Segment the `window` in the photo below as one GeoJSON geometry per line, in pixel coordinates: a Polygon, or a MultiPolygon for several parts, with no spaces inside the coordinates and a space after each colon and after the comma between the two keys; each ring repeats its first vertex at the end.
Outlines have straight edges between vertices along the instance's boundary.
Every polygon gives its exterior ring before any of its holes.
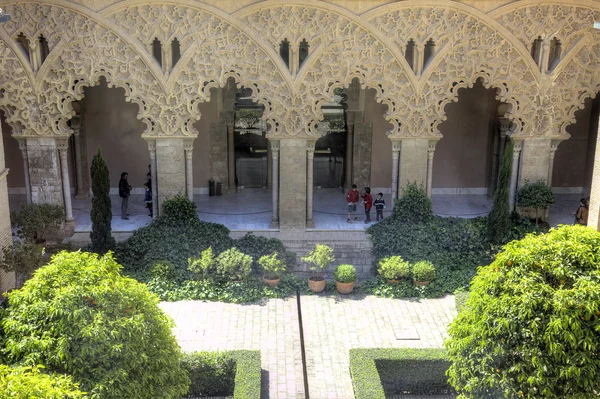
{"type": "Polygon", "coordinates": [[[17,36],[16,41],[18,46],[22,51],[24,55],[29,62],[31,62],[30,57],[30,50],[29,41],[26,36],[22,33],[21,33],[17,36]]]}
{"type": "Polygon", "coordinates": [[[538,39],[535,39],[532,45],[531,51],[531,55],[535,63],[539,66],[541,65],[541,58],[542,42],[543,42],[541,37],[538,37],[538,39]]]}
{"type": "Polygon", "coordinates": [[[155,38],[152,44],[152,48],[153,56],[162,68],[162,45],[158,38],[155,38]]]}
{"type": "Polygon", "coordinates": [[[308,42],[304,39],[303,39],[299,46],[299,63],[298,67],[301,68],[304,62],[309,55],[309,47],[308,42]]]}
{"type": "Polygon", "coordinates": [[[424,52],[424,68],[427,68],[428,65],[431,61],[435,55],[435,51],[436,45],[434,41],[433,40],[429,40],[425,45],[424,52]]]}
{"type": "Polygon", "coordinates": [[[177,38],[174,38],[171,45],[172,47],[172,67],[175,67],[181,56],[180,44],[177,38]]]}
{"type": "Polygon", "coordinates": [[[407,62],[413,71],[415,70],[415,58],[414,60],[415,53],[415,47],[416,45],[414,40],[410,39],[407,43],[405,53],[405,57],[407,62]]]}
{"type": "Polygon", "coordinates": [[[46,59],[50,52],[48,43],[46,39],[45,39],[43,35],[42,34],[39,38],[39,43],[40,59],[40,63],[43,63],[46,59]]]}
{"type": "Polygon", "coordinates": [[[561,59],[562,53],[562,47],[560,41],[555,37],[551,42],[550,49],[548,65],[548,70],[550,71],[554,70],[559,63],[561,59]]]}
{"type": "Polygon", "coordinates": [[[283,60],[288,68],[289,68],[290,64],[290,42],[286,39],[285,39],[281,42],[280,47],[280,55],[283,60]]]}

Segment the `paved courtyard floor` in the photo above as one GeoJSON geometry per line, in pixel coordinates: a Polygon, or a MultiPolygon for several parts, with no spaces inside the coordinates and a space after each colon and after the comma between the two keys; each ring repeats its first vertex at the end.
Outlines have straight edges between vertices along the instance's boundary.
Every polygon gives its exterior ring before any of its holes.
{"type": "Polygon", "coordinates": [[[174,333],[183,351],[245,349],[260,350],[263,370],[263,397],[271,399],[305,399],[305,384],[308,384],[310,399],[350,399],[354,397],[349,371],[349,352],[350,348],[425,347],[441,347],[447,335],[447,326],[456,315],[453,295],[438,299],[398,300],[359,295],[339,296],[301,295],[300,304],[306,359],[307,381],[303,373],[298,301],[296,297],[269,300],[262,303],[241,305],[195,301],[187,301],[171,303],[164,302],[159,306],[175,320],[174,333]]]}
{"type": "MultiPolygon", "coordinates": [[[[203,221],[221,223],[233,231],[277,231],[270,228],[272,210],[271,191],[263,189],[241,189],[236,193],[212,197],[205,195],[196,195],[194,199],[199,217],[203,221]]],[[[349,231],[364,230],[369,226],[364,223],[364,209],[359,205],[357,210],[359,220],[347,223],[346,203],[344,191],[337,189],[317,189],[314,194],[314,217],[315,228],[308,230],[339,231],[349,231]]],[[[446,217],[462,217],[469,218],[488,215],[493,201],[485,195],[433,195],[432,199],[434,213],[446,217]]],[[[151,221],[141,195],[132,195],[129,200],[129,221],[120,218],[120,198],[116,195],[111,196],[113,213],[112,228],[114,232],[128,232],[147,225],[151,221]]],[[[573,214],[578,205],[581,194],[560,194],[555,196],[557,201],[550,210],[550,225],[573,224],[573,214]]],[[[91,208],[91,198],[83,200],[73,199],[73,210],[76,223],[76,232],[91,232],[90,212],[91,208]]],[[[25,200],[25,195],[9,195],[11,211],[17,209],[25,200]]],[[[387,207],[384,213],[385,218],[391,215],[391,199],[389,195],[384,195],[387,207]]],[[[374,210],[372,210],[372,220],[375,220],[374,210]]]]}

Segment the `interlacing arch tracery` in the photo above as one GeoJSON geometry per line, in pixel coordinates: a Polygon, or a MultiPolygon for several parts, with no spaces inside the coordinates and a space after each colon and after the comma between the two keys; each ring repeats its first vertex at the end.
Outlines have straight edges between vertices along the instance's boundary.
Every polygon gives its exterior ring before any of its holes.
{"type": "Polygon", "coordinates": [[[378,101],[389,106],[385,117],[394,126],[392,137],[440,137],[437,127],[445,118],[445,104],[457,100],[459,88],[472,86],[477,79],[498,90],[498,100],[510,103],[515,135],[566,135],[566,128],[586,98],[595,94],[599,87],[600,35],[591,29],[592,22],[599,19],[600,7],[572,0],[560,5],[555,1],[538,4],[516,2],[485,15],[464,4],[430,0],[426,3],[409,0],[381,6],[360,16],[326,2],[269,0],[249,6],[231,15],[203,3],[163,4],[116,4],[97,14],[83,7],[61,0],[52,0],[52,4],[22,3],[3,5],[14,19],[0,28],[2,41],[15,41],[21,33],[34,42],[43,35],[51,52],[38,69],[33,70],[24,57],[16,54],[14,42],[0,51],[3,74],[0,78],[0,103],[15,134],[63,135],[71,133],[66,121],[73,116],[71,101],[82,99],[84,86],[96,85],[102,75],[112,85],[124,88],[128,100],[139,104],[139,116],[147,125],[145,136],[196,136],[192,123],[199,119],[198,102],[210,100],[210,88],[224,86],[232,76],[239,86],[252,87],[254,99],[265,105],[265,116],[270,122],[272,137],[310,137],[320,135],[314,126],[322,117],[321,105],[332,98],[333,88],[346,87],[357,77],[363,87],[376,88],[378,101]],[[559,40],[563,48],[560,63],[551,70],[544,70],[531,59],[531,42],[539,37],[545,40],[559,40]],[[310,47],[310,55],[293,76],[278,55],[280,42],[285,38],[294,45],[305,39],[310,47]],[[155,38],[169,46],[176,38],[181,49],[180,60],[165,71],[152,59],[152,42],[155,38]],[[435,44],[435,54],[417,69],[403,58],[409,40],[421,49],[430,41],[435,44]]]}

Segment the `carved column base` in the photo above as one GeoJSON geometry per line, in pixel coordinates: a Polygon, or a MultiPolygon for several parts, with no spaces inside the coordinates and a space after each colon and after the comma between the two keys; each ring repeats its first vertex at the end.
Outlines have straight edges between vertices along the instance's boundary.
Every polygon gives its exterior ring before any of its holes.
{"type": "Polygon", "coordinates": [[[77,192],[74,197],[76,199],[86,199],[90,197],[89,192],[77,192]]]}
{"type": "Polygon", "coordinates": [[[306,221],[306,228],[312,229],[316,227],[315,226],[314,220],[311,219],[306,221]]]}
{"type": "Polygon", "coordinates": [[[64,226],[64,231],[65,237],[72,237],[74,234],[76,226],[75,220],[73,219],[71,220],[66,220],[64,226]]]}

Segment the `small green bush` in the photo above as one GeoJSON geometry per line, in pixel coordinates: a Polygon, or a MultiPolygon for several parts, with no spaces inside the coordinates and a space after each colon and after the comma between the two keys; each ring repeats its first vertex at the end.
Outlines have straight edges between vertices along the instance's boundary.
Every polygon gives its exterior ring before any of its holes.
{"type": "Polygon", "coordinates": [[[264,278],[270,280],[274,280],[279,278],[281,274],[286,271],[286,266],[284,262],[279,258],[279,254],[276,252],[270,255],[266,255],[262,256],[259,260],[259,264],[263,271],[264,278]]]}
{"type": "Polygon", "coordinates": [[[17,234],[21,239],[37,242],[41,242],[45,240],[47,231],[51,228],[58,228],[64,220],[65,216],[63,208],[57,205],[47,204],[28,204],[21,206],[20,210],[11,212],[11,220],[12,226],[17,228],[17,234]]]}
{"type": "Polygon", "coordinates": [[[378,271],[385,279],[392,280],[399,280],[408,277],[410,273],[410,264],[403,260],[401,256],[392,256],[387,258],[382,259],[379,263],[379,267],[378,271]]]}
{"type": "Polygon", "coordinates": [[[412,273],[414,280],[422,282],[432,282],[435,278],[435,268],[431,262],[427,261],[420,261],[413,264],[412,269],[412,273]]]}
{"type": "Polygon", "coordinates": [[[184,354],[181,364],[183,369],[187,370],[191,381],[190,388],[187,395],[193,397],[206,396],[232,396],[234,389],[234,383],[236,370],[235,361],[230,355],[225,352],[192,352],[194,353],[184,354]]]}
{"type": "Polygon", "coordinates": [[[351,283],[356,281],[357,277],[356,268],[352,265],[346,264],[342,264],[337,267],[334,273],[335,281],[342,283],[351,283]]]}
{"type": "Polygon", "coordinates": [[[319,280],[323,280],[322,272],[328,268],[335,260],[335,257],[331,248],[326,245],[322,244],[316,244],[315,249],[309,252],[301,259],[308,264],[310,269],[313,273],[311,279],[319,280]]]}
{"type": "Polygon", "coordinates": [[[33,399],[37,398],[52,399],[89,399],[87,395],[79,390],[79,385],[73,382],[71,377],[67,375],[53,374],[43,374],[38,367],[11,367],[4,365],[0,365],[0,399],[33,399]]]}
{"type": "Polygon", "coordinates": [[[216,261],[215,257],[213,253],[212,247],[210,247],[204,250],[199,258],[189,258],[188,262],[189,262],[188,270],[194,273],[195,277],[198,281],[211,279],[216,277],[217,271],[216,265],[216,261]]]}
{"type": "Polygon", "coordinates": [[[149,293],[146,286],[120,274],[121,266],[116,263],[110,253],[100,258],[97,254],[74,252],[61,252],[53,257],[49,264],[37,270],[21,290],[8,293],[9,305],[3,316],[2,325],[4,332],[4,356],[9,364],[42,365],[51,373],[69,374],[92,397],[100,399],[175,399],[186,393],[189,383],[186,373],[180,366],[181,351],[170,331],[172,322],[158,306],[158,297],[149,293]]]}
{"type": "Polygon", "coordinates": [[[168,280],[173,280],[177,279],[175,267],[170,262],[166,261],[159,261],[155,263],[151,272],[151,277],[168,280]]]}
{"type": "Polygon", "coordinates": [[[244,254],[235,247],[222,252],[215,260],[216,264],[217,272],[222,278],[228,279],[234,281],[244,280],[251,274],[252,258],[249,256],[244,254]]]}
{"type": "Polygon", "coordinates": [[[583,226],[564,226],[542,235],[529,235],[522,240],[509,243],[490,265],[480,268],[472,284],[467,302],[449,328],[450,337],[445,343],[452,365],[449,370],[450,383],[466,398],[489,398],[506,397],[547,398],[596,397],[598,390],[597,377],[600,373],[600,319],[600,233],[583,226]]]}
{"type": "Polygon", "coordinates": [[[526,181],[524,185],[517,191],[517,202],[519,206],[524,207],[532,208],[536,210],[536,224],[539,219],[539,211],[549,208],[555,201],[555,199],[551,189],[545,182],[540,180],[540,181],[533,183],[526,181]]]}
{"type": "Polygon", "coordinates": [[[432,209],[432,204],[431,199],[427,197],[425,190],[422,186],[420,186],[415,182],[411,182],[404,188],[402,197],[396,201],[393,210],[393,217],[405,223],[418,223],[431,221],[434,215],[432,209]]]}
{"type": "Polygon", "coordinates": [[[163,202],[161,218],[163,222],[171,225],[178,224],[185,224],[190,223],[194,224],[199,220],[196,211],[196,204],[187,198],[181,195],[178,195],[163,202]]]}
{"type": "Polygon", "coordinates": [[[350,371],[356,399],[385,399],[386,395],[403,394],[430,394],[451,393],[452,389],[448,384],[445,373],[450,364],[445,351],[437,348],[417,349],[404,348],[372,349],[356,348],[349,351],[350,371]]]}

